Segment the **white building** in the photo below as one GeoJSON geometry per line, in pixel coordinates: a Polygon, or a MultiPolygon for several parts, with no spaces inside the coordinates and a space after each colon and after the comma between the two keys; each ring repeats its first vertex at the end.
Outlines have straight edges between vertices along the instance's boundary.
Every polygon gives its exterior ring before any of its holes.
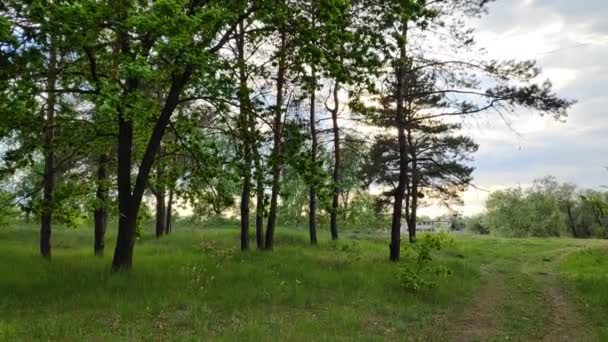
{"type": "MultiPolygon", "coordinates": [[[[425,233],[426,232],[430,232],[430,233],[434,232],[449,231],[452,225],[451,220],[439,219],[434,220],[417,220],[416,225],[416,231],[425,233]]],[[[408,235],[408,228],[406,220],[402,220],[401,225],[401,235],[408,235]]]]}

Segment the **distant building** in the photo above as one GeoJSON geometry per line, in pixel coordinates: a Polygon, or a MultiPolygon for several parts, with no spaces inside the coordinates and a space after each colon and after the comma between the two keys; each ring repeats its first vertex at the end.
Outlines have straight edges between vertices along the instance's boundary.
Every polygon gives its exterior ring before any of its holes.
{"type": "MultiPolygon", "coordinates": [[[[428,232],[432,233],[433,232],[450,231],[452,226],[451,220],[441,219],[437,219],[433,220],[417,220],[416,225],[416,232],[428,232]]],[[[402,220],[401,229],[401,235],[408,235],[408,228],[406,220],[402,220]]]]}

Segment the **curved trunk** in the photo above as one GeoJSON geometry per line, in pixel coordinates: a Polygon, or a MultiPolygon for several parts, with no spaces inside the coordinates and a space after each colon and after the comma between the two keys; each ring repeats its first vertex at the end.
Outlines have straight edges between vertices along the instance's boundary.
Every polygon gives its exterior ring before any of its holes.
{"type": "MultiPolygon", "coordinates": [[[[135,230],[138,213],[149,178],[156,154],[172,115],[179,102],[179,98],[183,88],[190,78],[193,70],[191,66],[187,66],[182,74],[174,78],[166,100],[148,141],[135,181],[135,186],[131,192],[131,184],[132,155],[133,141],[133,122],[125,118],[123,108],[118,108],[119,125],[118,144],[118,163],[117,172],[119,215],[118,233],[112,266],[114,271],[131,269],[132,263],[132,257],[135,239],[135,230]]],[[[138,80],[128,79],[127,84],[126,95],[138,88],[138,80]]]]}

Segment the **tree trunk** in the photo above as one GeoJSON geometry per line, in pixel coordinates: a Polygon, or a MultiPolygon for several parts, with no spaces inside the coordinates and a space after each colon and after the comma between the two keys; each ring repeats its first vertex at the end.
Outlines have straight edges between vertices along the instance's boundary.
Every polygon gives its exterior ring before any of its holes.
{"type": "Polygon", "coordinates": [[[250,108],[248,104],[249,100],[249,94],[247,84],[247,76],[245,68],[245,30],[242,21],[239,25],[239,30],[237,40],[237,47],[239,71],[239,94],[238,92],[240,110],[239,117],[239,125],[242,142],[243,164],[243,184],[242,188],[240,209],[241,239],[241,250],[249,250],[249,236],[250,204],[252,168],[252,157],[251,153],[252,145],[251,137],[250,108]]]}
{"type": "Polygon", "coordinates": [[[167,204],[167,208],[166,213],[167,211],[166,217],[165,234],[168,234],[167,235],[171,232],[172,228],[172,209],[173,203],[174,191],[172,187],[169,191],[168,199],[167,204]]]}
{"type": "Polygon", "coordinates": [[[44,153],[43,195],[43,202],[41,218],[40,235],[40,252],[43,257],[51,259],[51,231],[53,207],[53,196],[55,185],[54,146],[53,147],[54,136],[56,96],[55,89],[57,78],[57,52],[53,45],[53,37],[50,37],[50,47],[47,82],[46,118],[44,122],[45,126],[43,147],[44,153]]]}
{"type": "Polygon", "coordinates": [[[404,102],[405,74],[406,54],[405,43],[405,39],[407,32],[407,26],[404,22],[402,25],[402,38],[404,38],[400,48],[400,59],[397,70],[396,121],[398,134],[399,154],[399,179],[397,188],[394,195],[394,205],[392,217],[390,251],[390,261],[398,261],[400,258],[400,232],[403,203],[407,181],[407,166],[408,162],[407,153],[407,142],[405,133],[406,125],[404,114],[404,102]]]}
{"type": "MultiPolygon", "coordinates": [[[[318,147],[316,126],[315,109],[315,93],[316,87],[313,81],[313,85],[310,96],[310,122],[311,144],[311,173],[309,189],[309,228],[310,242],[313,246],[317,245],[316,213],[317,205],[316,191],[317,173],[317,151],[318,147]]],[[[314,69],[313,67],[312,77],[315,77],[314,69]]]]}
{"type": "Polygon", "coordinates": [[[390,261],[398,261],[400,258],[400,237],[401,221],[405,191],[405,185],[407,181],[407,162],[405,154],[406,154],[406,142],[402,126],[398,128],[398,134],[400,154],[400,169],[398,185],[397,189],[395,189],[394,200],[394,204],[392,218],[391,233],[390,256],[390,261]]]}
{"type": "Polygon", "coordinates": [[[578,233],[576,229],[576,224],[574,218],[573,219],[572,208],[571,203],[566,203],[567,207],[567,213],[568,217],[569,225],[571,229],[572,234],[574,238],[579,238],[578,233]]]}
{"type": "Polygon", "coordinates": [[[164,191],[160,190],[156,195],[156,237],[159,238],[164,234],[166,230],[167,214],[165,199],[165,195],[164,191]]]}
{"type": "Polygon", "coordinates": [[[94,231],[95,229],[94,238],[94,252],[96,256],[103,256],[105,247],[105,234],[107,227],[108,209],[107,211],[108,189],[108,156],[105,154],[101,154],[98,159],[96,199],[97,203],[94,213],[94,231]]]}
{"type": "Polygon", "coordinates": [[[276,105],[274,109],[273,136],[273,149],[271,157],[272,171],[272,184],[269,215],[268,218],[265,245],[265,250],[273,250],[273,245],[274,233],[278,207],[278,196],[280,189],[280,182],[282,162],[282,123],[283,89],[285,81],[286,65],[286,59],[285,52],[287,40],[286,30],[281,31],[281,39],[278,63],[277,88],[276,105]]]}
{"type": "Polygon", "coordinates": [[[136,210],[133,206],[131,190],[131,174],[132,158],[133,136],[133,126],[131,121],[124,120],[123,116],[119,115],[119,122],[118,150],[117,163],[117,175],[118,203],[119,215],[117,240],[113,260],[113,270],[130,269],[132,264],[132,257],[135,238],[135,229],[137,214],[136,210]]]}
{"type": "Polygon", "coordinates": [[[261,157],[259,153],[258,149],[255,145],[253,148],[255,162],[256,192],[256,241],[257,249],[264,249],[264,230],[263,226],[264,222],[264,176],[263,171],[261,168],[261,157]]]}
{"type": "MultiPolygon", "coordinates": [[[[417,210],[418,200],[418,178],[417,161],[414,152],[412,158],[412,171],[411,204],[411,208],[408,223],[409,237],[410,243],[415,243],[416,239],[417,210]]],[[[412,145],[410,142],[410,149],[412,145]]]]}
{"type": "Polygon", "coordinates": [[[339,204],[339,199],[341,187],[340,180],[341,182],[341,172],[340,174],[341,163],[340,136],[338,122],[339,103],[338,100],[339,84],[336,80],[333,91],[334,108],[330,111],[332,118],[334,141],[334,163],[332,177],[333,184],[332,205],[330,215],[330,228],[332,240],[338,240],[338,227],[337,220],[339,204]]]}
{"type": "Polygon", "coordinates": [[[156,237],[159,238],[165,233],[166,229],[166,213],[167,215],[166,208],[165,196],[164,175],[164,166],[162,162],[162,147],[159,146],[158,151],[158,156],[156,166],[157,176],[156,193],[155,191],[156,203],[156,230],[155,228],[156,237]]]}
{"type": "MultiPolygon", "coordinates": [[[[119,107],[118,164],[117,171],[118,189],[119,223],[116,246],[112,266],[113,271],[126,270],[131,269],[133,251],[135,239],[135,229],[137,221],[137,217],[145,190],[147,186],[150,173],[156,154],[172,115],[179,102],[179,98],[183,88],[193,74],[191,66],[187,66],[181,75],[175,75],[164,106],[156,122],[146,147],[137,175],[134,188],[131,193],[131,180],[133,133],[133,122],[125,119],[123,109],[119,107]]],[[[138,87],[138,80],[127,79],[127,95],[138,87]]],[[[126,38],[122,37],[121,42],[126,38]]]]}

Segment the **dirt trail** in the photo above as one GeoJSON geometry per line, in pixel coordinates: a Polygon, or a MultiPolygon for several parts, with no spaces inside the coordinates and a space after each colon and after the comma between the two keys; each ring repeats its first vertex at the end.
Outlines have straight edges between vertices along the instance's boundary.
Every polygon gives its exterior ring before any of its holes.
{"type": "Polygon", "coordinates": [[[547,323],[546,328],[547,333],[542,341],[552,342],[557,341],[596,341],[597,339],[592,336],[589,329],[577,308],[576,304],[564,290],[560,286],[557,279],[552,275],[544,275],[540,280],[544,286],[544,296],[550,311],[550,317],[547,323]]]}
{"type": "Polygon", "coordinates": [[[470,304],[465,307],[463,312],[448,312],[436,316],[420,340],[429,341],[488,341],[495,337],[499,327],[500,308],[507,295],[505,276],[499,273],[485,275],[484,283],[475,296],[470,304]]]}
{"type": "MultiPolygon", "coordinates": [[[[436,315],[421,335],[419,341],[492,341],[503,335],[502,319],[504,304],[516,299],[511,297],[518,294],[509,288],[509,278],[507,274],[494,271],[484,277],[484,283],[470,303],[463,310],[446,312],[436,315]]],[[[535,275],[531,280],[539,283],[542,288],[542,297],[538,298],[538,305],[545,305],[548,314],[542,328],[545,333],[534,331],[534,336],[510,336],[516,340],[557,342],[564,341],[596,341],[578,310],[576,302],[562,289],[557,278],[552,274],[535,275]]]]}

